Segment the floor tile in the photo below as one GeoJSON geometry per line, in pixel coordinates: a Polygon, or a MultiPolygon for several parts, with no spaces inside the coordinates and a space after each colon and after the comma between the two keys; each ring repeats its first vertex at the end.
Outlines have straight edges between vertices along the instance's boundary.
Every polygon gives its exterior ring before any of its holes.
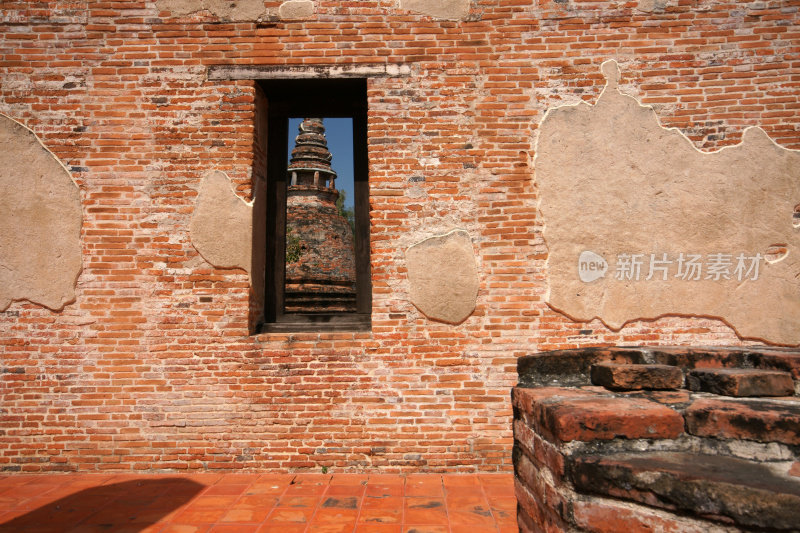
{"type": "Polygon", "coordinates": [[[404,512],[404,523],[409,524],[434,525],[446,525],[448,521],[444,500],[435,498],[406,498],[404,512]]]}
{"type": "Polygon", "coordinates": [[[301,523],[305,524],[309,522],[314,513],[315,509],[306,507],[308,508],[274,508],[267,518],[266,522],[271,524],[282,523],[294,524],[301,523]]]}
{"type": "Polygon", "coordinates": [[[253,483],[257,481],[262,475],[257,473],[253,473],[251,474],[225,474],[220,480],[217,484],[243,484],[248,485],[253,483]]]}
{"type": "Polygon", "coordinates": [[[235,524],[227,525],[214,525],[209,531],[209,533],[256,533],[260,527],[258,524],[248,525],[235,524]]]}
{"type": "Polygon", "coordinates": [[[264,521],[273,509],[270,507],[259,507],[256,506],[248,508],[234,508],[230,509],[221,517],[220,522],[225,523],[252,523],[259,524],[264,521]]]}
{"type": "Polygon", "coordinates": [[[365,496],[368,497],[402,496],[404,492],[404,486],[400,484],[368,484],[365,489],[365,496]]]}
{"type": "Polygon", "coordinates": [[[448,520],[451,526],[478,526],[495,527],[496,523],[493,516],[488,508],[479,506],[466,510],[448,510],[448,520]]]}
{"type": "Polygon", "coordinates": [[[312,523],[307,530],[307,533],[350,533],[354,530],[355,524],[350,522],[337,522],[333,523],[326,523],[322,524],[312,523]]]}
{"type": "Polygon", "coordinates": [[[305,533],[307,525],[303,524],[292,525],[290,524],[271,524],[268,523],[261,525],[257,531],[257,533],[305,533]]]}
{"type": "Polygon", "coordinates": [[[265,494],[250,494],[249,492],[238,498],[235,503],[235,506],[254,506],[271,508],[278,505],[279,498],[277,495],[265,494]]]}
{"type": "Polygon", "coordinates": [[[405,496],[410,497],[440,497],[444,495],[444,489],[441,482],[423,482],[407,482],[405,486],[405,496]]]}
{"type": "Polygon", "coordinates": [[[361,525],[370,524],[402,524],[403,512],[402,507],[396,508],[362,508],[357,522],[361,525]]]}
{"type": "Polygon", "coordinates": [[[297,484],[288,486],[284,494],[291,495],[321,496],[326,490],[328,486],[312,483],[307,484],[297,484]]]}
{"type": "Polygon", "coordinates": [[[493,526],[467,525],[465,526],[452,525],[451,523],[450,533],[497,533],[497,528],[493,526]]]}
{"type": "Polygon", "coordinates": [[[463,474],[461,475],[443,476],[443,483],[446,488],[455,487],[476,487],[480,485],[480,480],[477,474],[463,474]]]}
{"type": "Polygon", "coordinates": [[[204,525],[194,526],[177,524],[168,524],[158,533],[206,533],[212,526],[204,525]]]}
{"type": "Polygon", "coordinates": [[[329,496],[327,495],[321,499],[320,508],[323,509],[348,509],[357,510],[361,503],[361,498],[353,496],[341,496],[337,495],[329,496]]]}
{"type": "Polygon", "coordinates": [[[266,482],[258,481],[248,487],[244,494],[247,495],[253,495],[258,494],[271,495],[275,496],[283,494],[285,492],[289,485],[288,483],[284,484],[279,482],[266,482]]]}
{"type": "Polygon", "coordinates": [[[387,485],[404,485],[406,481],[406,476],[398,474],[370,474],[368,480],[368,485],[374,484],[387,485]]]}
{"type": "Polygon", "coordinates": [[[403,533],[449,533],[449,527],[440,525],[413,525],[411,526],[407,526],[403,529],[403,533]]]}
{"type": "Polygon", "coordinates": [[[227,484],[219,483],[210,487],[203,493],[205,496],[218,495],[235,495],[237,496],[243,494],[249,486],[248,484],[227,484]]]}
{"type": "Polygon", "coordinates": [[[395,509],[402,510],[404,505],[404,498],[397,496],[388,496],[382,497],[366,496],[362,502],[362,509],[395,509]]]}
{"type": "Polygon", "coordinates": [[[278,499],[277,507],[306,508],[312,508],[317,506],[320,501],[320,497],[316,496],[296,495],[286,495],[278,499]]]}
{"type": "Polygon", "coordinates": [[[308,485],[329,485],[332,475],[328,474],[297,474],[294,480],[294,484],[301,485],[301,484],[308,485]]]}
{"type": "Polygon", "coordinates": [[[189,507],[192,508],[209,508],[213,509],[226,508],[232,505],[237,501],[238,497],[233,495],[208,495],[204,494],[197,497],[190,502],[189,507]]]}
{"type": "Polygon", "coordinates": [[[226,508],[217,508],[197,507],[193,505],[180,513],[175,518],[175,522],[183,524],[212,524],[217,522],[226,512],[226,508]]]}
{"type": "Polygon", "coordinates": [[[324,492],[325,496],[350,496],[361,497],[365,492],[366,486],[361,484],[353,485],[341,484],[343,485],[332,485],[328,487],[327,491],[324,492]]]}
{"type": "Polygon", "coordinates": [[[358,533],[402,533],[403,530],[401,525],[383,524],[374,524],[361,524],[357,526],[355,532],[358,533]]]}
{"type": "Polygon", "coordinates": [[[339,485],[365,485],[370,477],[368,474],[334,474],[331,479],[329,484],[331,487],[339,485]]]}
{"type": "Polygon", "coordinates": [[[351,529],[354,527],[358,514],[358,509],[319,508],[313,516],[311,523],[312,525],[331,524],[337,524],[348,523],[352,524],[351,529]]]}
{"type": "Polygon", "coordinates": [[[150,475],[140,474],[98,475],[80,474],[74,475],[0,476],[0,532],[51,533],[98,533],[110,531],[117,533],[481,533],[509,533],[517,531],[513,476],[504,474],[468,475],[426,474],[399,475],[391,474],[233,474],[150,475]]]}

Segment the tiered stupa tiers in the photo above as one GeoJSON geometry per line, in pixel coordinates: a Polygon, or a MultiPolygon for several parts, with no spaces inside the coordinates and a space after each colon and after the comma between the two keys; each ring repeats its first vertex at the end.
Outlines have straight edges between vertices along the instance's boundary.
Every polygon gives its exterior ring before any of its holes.
{"type": "Polygon", "coordinates": [[[286,229],[286,242],[285,313],[355,312],[356,308],[354,243],[352,229],[335,205],[340,193],[335,188],[336,173],[331,168],[332,156],[328,149],[322,118],[305,118],[300,125],[288,170],[286,229]]]}

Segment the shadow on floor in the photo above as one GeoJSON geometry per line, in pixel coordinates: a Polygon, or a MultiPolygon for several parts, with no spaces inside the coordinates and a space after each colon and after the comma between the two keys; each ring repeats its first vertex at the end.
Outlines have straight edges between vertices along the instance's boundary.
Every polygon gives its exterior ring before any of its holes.
{"type": "Polygon", "coordinates": [[[66,533],[73,529],[83,532],[103,531],[133,533],[143,530],[159,521],[193,499],[205,486],[190,480],[178,478],[162,478],[158,479],[139,479],[88,488],[63,497],[26,513],[0,525],[0,533],[66,533]]]}

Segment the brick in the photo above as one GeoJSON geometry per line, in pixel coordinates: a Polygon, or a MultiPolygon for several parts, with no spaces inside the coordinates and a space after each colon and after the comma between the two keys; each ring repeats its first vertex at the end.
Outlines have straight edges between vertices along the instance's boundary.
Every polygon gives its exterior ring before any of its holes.
{"type": "Polygon", "coordinates": [[[612,531],[634,533],[656,531],[667,533],[702,533],[707,531],[707,525],[694,525],[689,520],[685,520],[675,517],[665,517],[645,508],[635,508],[629,505],[622,505],[606,501],[588,501],[576,501],[573,505],[574,520],[583,532],[604,533],[612,531]]]}
{"type": "Polygon", "coordinates": [[[704,370],[692,370],[687,376],[687,386],[694,391],[702,391],[722,395],[738,397],[761,396],[789,396],[794,394],[794,385],[791,374],[784,372],[753,369],[706,369],[704,370]]]}
{"type": "Polygon", "coordinates": [[[606,456],[588,456],[577,458],[571,466],[571,478],[578,491],[607,495],[666,509],[676,509],[719,520],[730,521],[742,528],[769,528],[788,530],[795,528],[800,521],[800,484],[787,476],[777,474],[769,466],[727,456],[672,452],[614,454],[606,456]]]}
{"type": "Polygon", "coordinates": [[[620,398],[607,396],[594,392],[577,389],[555,388],[528,389],[518,387],[513,390],[514,405],[530,415],[534,430],[539,431],[557,441],[566,442],[574,440],[587,441],[621,438],[675,438],[683,432],[683,419],[679,413],[669,407],[641,398],[620,398]]]}
{"type": "Polygon", "coordinates": [[[687,432],[693,435],[732,439],[743,439],[764,442],[778,442],[791,445],[800,445],[800,402],[794,401],[764,400],[738,400],[700,399],[693,402],[686,410],[685,415],[687,432]]]}
{"type": "Polygon", "coordinates": [[[770,350],[765,350],[754,354],[758,361],[756,365],[760,368],[778,370],[791,373],[794,380],[800,380],[800,353],[794,353],[786,351],[770,350]]]}
{"type": "Polygon", "coordinates": [[[593,384],[616,390],[667,389],[677,389],[683,386],[683,374],[679,367],[665,365],[600,363],[591,366],[591,378],[593,384]]]}

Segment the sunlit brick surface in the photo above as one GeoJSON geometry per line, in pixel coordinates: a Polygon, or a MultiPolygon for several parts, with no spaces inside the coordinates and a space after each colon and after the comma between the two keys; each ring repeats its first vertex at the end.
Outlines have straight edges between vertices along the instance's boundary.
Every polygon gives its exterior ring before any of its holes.
{"type": "MultiPolygon", "coordinates": [[[[401,9],[397,0],[316,1],[309,19],[226,22],[206,12],[174,17],[160,2],[133,0],[37,2],[10,0],[0,8],[0,111],[30,128],[66,166],[79,186],[83,210],[82,269],[76,284],[76,301],[59,313],[20,301],[0,315],[0,472],[295,471],[448,472],[511,472],[511,388],[516,381],[516,358],[539,351],[601,345],[727,345],[743,343],[725,322],[706,318],[666,317],[610,330],[598,320],[579,324],[546,305],[548,252],[535,173],[539,127],[549,108],[597,100],[606,83],[599,65],[614,58],[621,67],[620,90],[653,107],[661,125],[684,132],[699,150],[713,151],[739,142],[746,127],[759,126],[782,147],[800,149],[800,12],[796,1],[576,1],[534,0],[472,1],[465,20],[443,21],[401,9]],[[371,77],[367,83],[372,331],[250,335],[257,300],[244,270],[214,268],[201,258],[190,240],[190,223],[202,177],[215,169],[227,173],[241,199],[250,200],[258,177],[264,177],[262,94],[254,80],[212,79],[208,70],[217,67],[356,67],[397,65],[397,77],[371,77]],[[457,228],[467,230],[472,242],[480,284],[474,313],[458,326],[428,320],[411,302],[404,251],[419,240],[457,228]]],[[[14,168],[20,187],[26,186],[25,168],[14,168]]],[[[282,1],[266,0],[263,7],[276,13],[282,1]]],[[[603,216],[604,205],[586,204],[603,216]]]]}

